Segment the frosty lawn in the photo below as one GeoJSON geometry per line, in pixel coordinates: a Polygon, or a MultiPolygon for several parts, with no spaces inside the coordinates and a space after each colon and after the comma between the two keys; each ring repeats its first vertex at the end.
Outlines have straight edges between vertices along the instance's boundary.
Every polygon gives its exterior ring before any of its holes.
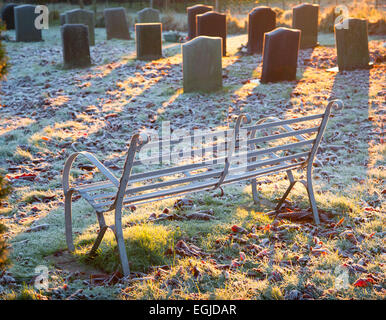
{"type": "MultiPolygon", "coordinates": [[[[134,41],[105,40],[105,30],[96,28],[97,46],[91,48],[93,65],[90,69],[64,70],[62,65],[60,34],[57,28],[51,28],[44,33],[45,42],[37,44],[6,43],[11,65],[7,81],[2,83],[0,131],[0,167],[6,168],[15,190],[1,219],[9,228],[7,235],[12,247],[12,276],[16,278],[17,285],[0,294],[5,299],[23,290],[32,290],[35,266],[47,265],[50,272],[50,288],[40,294],[64,299],[82,288],[80,295],[91,298],[144,299],[165,298],[277,299],[298,297],[319,299],[342,298],[385,299],[384,268],[384,244],[385,148],[382,135],[384,116],[382,109],[385,67],[381,59],[386,53],[381,41],[370,38],[370,57],[378,61],[372,69],[337,74],[326,70],[337,65],[332,35],[319,35],[321,47],[300,51],[297,81],[263,85],[258,83],[261,71],[261,56],[245,56],[237,53],[240,44],[246,42],[246,36],[229,37],[227,45],[228,56],[223,59],[223,90],[214,94],[183,94],[180,46],[175,44],[164,44],[164,58],[151,62],[135,61],[134,41]],[[158,128],[163,120],[171,121],[172,128],[215,128],[228,122],[242,112],[249,113],[255,121],[268,115],[284,118],[320,113],[332,98],[343,99],[345,109],[334,113],[330,120],[317,158],[322,165],[314,168],[316,199],[319,209],[325,211],[328,221],[318,228],[309,222],[283,220],[276,224],[265,213],[271,211],[288,184],[283,175],[263,179],[259,188],[261,202],[253,206],[249,185],[226,187],[224,197],[204,193],[192,196],[194,207],[183,211],[173,209],[175,198],[143,206],[124,215],[125,235],[136,276],[132,281],[101,286],[90,283],[90,275],[103,272],[109,275],[118,269],[119,262],[112,235],[103,244],[95,261],[85,261],[85,253],[94,239],[97,226],[94,213],[82,199],[75,202],[74,215],[78,261],[72,262],[87,270],[85,277],[75,273],[72,268],[60,268],[52,257],[64,255],[65,247],[63,205],[60,176],[65,159],[71,152],[85,150],[96,153],[111,169],[119,166],[132,133],[144,128],[158,128]],[[152,222],[148,217],[153,213],[160,216],[165,207],[171,212],[185,217],[190,213],[212,209],[214,218],[208,221],[182,220],[152,222]],[[198,247],[207,255],[187,257],[161,254],[177,245],[180,240],[198,247]],[[348,274],[348,285],[340,289],[336,281],[345,269],[348,274]],[[247,234],[231,234],[234,225],[246,228],[247,234]],[[358,286],[357,279],[375,278],[365,287],[358,286]],[[40,225],[49,225],[37,231],[26,231],[40,225]],[[23,289],[22,282],[31,287],[23,289]]],[[[300,185],[292,195],[287,207],[289,211],[307,210],[307,196],[300,185]]],[[[94,176],[92,171],[82,163],[77,169],[76,176],[86,180],[94,176]]]]}

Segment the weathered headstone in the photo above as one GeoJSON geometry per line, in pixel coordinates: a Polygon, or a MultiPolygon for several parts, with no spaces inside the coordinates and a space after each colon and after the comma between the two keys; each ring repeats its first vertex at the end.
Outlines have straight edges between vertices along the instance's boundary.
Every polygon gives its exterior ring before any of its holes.
{"type": "Polygon", "coordinates": [[[90,51],[89,46],[89,38],[88,26],[81,24],[66,24],[61,27],[62,44],[63,48],[63,53],[64,67],[69,68],[86,67],[91,65],[90,51]]]}
{"type": "Polygon", "coordinates": [[[200,4],[197,5],[189,7],[187,7],[188,25],[188,39],[191,40],[193,39],[197,36],[196,31],[197,33],[196,21],[196,17],[198,14],[202,14],[207,12],[209,11],[213,11],[213,7],[200,4]]]}
{"type": "Polygon", "coordinates": [[[264,33],[271,31],[276,28],[276,15],[275,11],[268,7],[262,6],[253,9],[249,12],[248,19],[248,53],[251,54],[260,53],[263,51],[264,33]]]}
{"type": "Polygon", "coordinates": [[[136,41],[136,47],[137,59],[144,60],[150,60],[157,59],[162,57],[162,23],[140,23],[135,25],[136,41]]]}
{"type": "Polygon", "coordinates": [[[122,39],[126,40],[130,39],[129,27],[125,9],[122,7],[118,8],[112,8],[104,9],[104,15],[107,39],[122,39]]]}
{"type": "Polygon", "coordinates": [[[16,42],[31,42],[42,41],[42,30],[35,28],[35,19],[37,18],[38,14],[35,13],[35,7],[37,6],[31,5],[21,5],[14,8],[15,20],[16,42]]]}
{"type": "Polygon", "coordinates": [[[222,47],[223,56],[227,55],[226,54],[226,42],[227,32],[226,15],[221,13],[213,12],[206,12],[208,13],[201,14],[196,16],[197,22],[196,20],[197,26],[197,36],[202,36],[220,37],[223,39],[222,43],[223,49],[222,47]]]}
{"type": "Polygon", "coordinates": [[[361,19],[348,18],[335,26],[335,34],[337,53],[337,59],[339,70],[352,70],[356,69],[369,68],[370,56],[369,58],[368,37],[368,31],[367,20],[361,19]]]}
{"type": "Polygon", "coordinates": [[[12,3],[6,3],[2,8],[0,17],[2,21],[5,25],[6,26],[6,30],[11,30],[15,29],[14,16],[14,7],[18,6],[18,4],[12,3]]]}
{"type": "Polygon", "coordinates": [[[222,37],[214,37],[200,36],[182,45],[183,63],[183,84],[184,92],[202,91],[209,92],[217,90],[222,87],[222,37]]]}
{"type": "Polygon", "coordinates": [[[161,21],[160,18],[160,11],[152,8],[145,8],[137,12],[137,18],[139,23],[158,23],[161,21]]]}
{"type": "Polygon", "coordinates": [[[300,49],[311,48],[318,45],[317,37],[318,39],[318,23],[319,9],[319,5],[313,4],[301,4],[293,8],[293,13],[292,28],[301,30],[300,49]]]}
{"type": "Polygon", "coordinates": [[[66,18],[65,23],[68,24],[83,24],[88,26],[89,36],[89,44],[91,45],[95,45],[95,32],[94,27],[95,23],[94,12],[93,12],[89,10],[79,9],[75,9],[66,12],[66,18]]]}
{"type": "Polygon", "coordinates": [[[261,83],[285,81],[291,81],[296,80],[297,63],[299,46],[300,43],[301,31],[299,30],[284,28],[278,28],[266,34],[265,32],[263,54],[263,62],[261,79],[261,83]]]}

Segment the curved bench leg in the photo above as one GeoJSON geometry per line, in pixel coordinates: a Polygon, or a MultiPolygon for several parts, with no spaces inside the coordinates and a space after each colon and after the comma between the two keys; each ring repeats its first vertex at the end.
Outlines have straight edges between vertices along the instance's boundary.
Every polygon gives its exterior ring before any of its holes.
{"type": "Polygon", "coordinates": [[[73,242],[72,227],[72,197],[73,191],[69,190],[65,195],[65,226],[66,240],[67,246],[70,252],[73,252],[75,249],[73,242]]]}
{"type": "Polygon", "coordinates": [[[310,178],[307,182],[303,180],[298,181],[298,180],[291,181],[290,185],[287,189],[283,196],[275,208],[276,213],[274,218],[275,220],[277,216],[279,213],[278,209],[279,210],[285,200],[295,184],[298,182],[302,183],[305,187],[306,188],[310,204],[313,214],[314,220],[316,224],[320,224],[320,220],[319,218],[318,211],[314,194],[313,190],[312,181],[310,178]]]}
{"type": "Polygon", "coordinates": [[[102,227],[101,227],[96,240],[95,241],[93,246],[89,253],[89,257],[91,258],[95,256],[96,251],[98,248],[108,228],[108,226],[104,226],[102,227]]]}
{"type": "Polygon", "coordinates": [[[309,179],[308,180],[306,184],[307,191],[310,203],[314,218],[314,220],[316,224],[320,224],[320,220],[319,218],[317,206],[316,201],[314,195],[312,181],[313,180],[309,179]]]}
{"type": "Polygon", "coordinates": [[[251,182],[252,193],[254,204],[258,204],[258,201],[259,197],[258,199],[257,184],[256,179],[252,179],[251,182]]]}
{"type": "Polygon", "coordinates": [[[123,273],[125,277],[130,275],[130,271],[127,254],[123,236],[122,226],[121,215],[121,208],[116,208],[115,215],[115,224],[114,231],[117,243],[123,273]]]}
{"type": "MultiPolygon", "coordinates": [[[[278,211],[284,202],[290,192],[297,181],[294,178],[291,170],[286,171],[288,178],[290,182],[290,184],[286,191],[275,208],[275,211],[278,211]]],[[[276,216],[275,217],[276,219],[276,216]]]]}
{"type": "MultiPolygon", "coordinates": [[[[293,181],[293,183],[292,181],[284,194],[280,200],[275,208],[275,211],[278,211],[281,207],[288,195],[296,183],[298,181],[293,181]]],[[[277,216],[277,213],[276,214],[277,216]]]]}

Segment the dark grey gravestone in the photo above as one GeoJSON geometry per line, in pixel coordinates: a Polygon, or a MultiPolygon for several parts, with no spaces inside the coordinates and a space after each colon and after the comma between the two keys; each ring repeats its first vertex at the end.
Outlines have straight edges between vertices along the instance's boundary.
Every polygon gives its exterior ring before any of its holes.
{"type": "Polygon", "coordinates": [[[196,21],[196,17],[198,14],[202,14],[207,12],[209,11],[213,11],[213,7],[200,4],[197,5],[189,7],[187,7],[188,25],[188,39],[191,40],[193,39],[197,36],[196,31],[197,33],[196,21]]]}
{"type": "Polygon", "coordinates": [[[65,24],[66,22],[66,13],[61,13],[60,16],[60,24],[61,26],[65,24]]]}
{"type": "Polygon", "coordinates": [[[370,56],[369,58],[368,37],[368,33],[367,20],[361,19],[348,18],[339,24],[335,25],[335,37],[337,52],[337,59],[339,70],[349,70],[369,68],[370,56]]]}
{"type": "Polygon", "coordinates": [[[184,92],[191,92],[198,91],[211,92],[222,88],[222,37],[214,37],[200,36],[182,45],[183,61],[183,84],[184,92]]]}
{"type": "Polygon", "coordinates": [[[223,46],[222,51],[224,57],[226,54],[226,42],[227,32],[226,15],[221,13],[213,12],[206,12],[208,13],[201,14],[196,16],[197,22],[196,20],[197,26],[197,36],[202,36],[221,37],[223,40],[222,44],[223,46]]]}
{"type": "Polygon", "coordinates": [[[118,8],[112,8],[104,9],[104,14],[105,24],[106,30],[107,40],[115,38],[115,39],[119,39],[128,40],[130,39],[129,27],[125,9],[122,7],[118,8]]]}
{"type": "Polygon", "coordinates": [[[144,60],[150,60],[157,59],[162,57],[162,23],[140,23],[135,25],[136,41],[136,47],[137,59],[144,60]]]}
{"type": "Polygon", "coordinates": [[[65,23],[68,24],[83,24],[88,26],[89,36],[89,44],[93,46],[94,44],[95,46],[95,29],[94,31],[95,21],[94,12],[93,12],[89,10],[79,9],[75,9],[66,12],[66,18],[65,23]]]}
{"type": "Polygon", "coordinates": [[[161,22],[160,17],[160,11],[152,8],[145,8],[137,12],[138,23],[157,23],[161,22]]]}
{"type": "Polygon", "coordinates": [[[36,14],[35,11],[36,6],[32,5],[22,5],[14,8],[15,20],[16,42],[33,42],[42,41],[42,31],[35,27],[35,20],[39,14],[36,14]]]}
{"type": "Polygon", "coordinates": [[[14,8],[19,5],[18,4],[12,3],[8,3],[3,6],[1,12],[1,19],[5,25],[6,29],[7,30],[11,30],[15,29],[14,16],[14,8]]]}
{"type": "Polygon", "coordinates": [[[291,81],[296,80],[297,63],[299,46],[300,43],[301,31],[287,28],[278,28],[266,34],[265,32],[263,54],[263,62],[261,79],[261,83],[285,81],[291,81]]]}
{"type": "Polygon", "coordinates": [[[63,52],[64,68],[72,68],[87,67],[91,65],[91,62],[88,35],[89,37],[88,26],[81,24],[66,24],[61,27],[61,31],[63,52]]]}
{"type": "Polygon", "coordinates": [[[248,19],[248,44],[247,48],[248,50],[248,54],[254,54],[263,52],[264,33],[271,31],[276,28],[276,13],[269,7],[262,6],[253,9],[249,12],[248,19]]]}
{"type": "Polygon", "coordinates": [[[319,5],[309,4],[301,4],[294,7],[293,10],[293,15],[292,28],[301,30],[300,49],[310,48],[314,47],[318,45],[318,39],[317,41],[318,33],[318,23],[319,9],[319,5]]]}

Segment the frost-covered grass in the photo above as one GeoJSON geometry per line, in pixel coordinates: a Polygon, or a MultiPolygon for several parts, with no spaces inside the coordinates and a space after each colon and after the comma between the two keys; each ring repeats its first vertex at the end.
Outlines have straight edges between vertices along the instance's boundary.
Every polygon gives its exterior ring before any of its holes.
{"type": "MultiPolygon", "coordinates": [[[[334,64],[333,35],[320,35],[321,47],[300,52],[297,81],[262,85],[257,81],[261,72],[261,56],[242,56],[236,50],[247,40],[245,35],[228,38],[228,56],[223,58],[224,89],[213,94],[183,93],[180,45],[164,43],[164,58],[151,62],[136,61],[134,41],[106,41],[103,29],[96,29],[96,45],[90,49],[94,65],[87,69],[65,70],[61,67],[62,60],[59,27],[43,32],[45,42],[25,44],[6,42],[11,64],[7,81],[2,82],[0,130],[0,167],[6,169],[15,191],[2,209],[2,222],[7,225],[13,265],[9,270],[19,286],[6,288],[2,298],[41,297],[30,292],[31,287],[22,287],[34,277],[36,266],[46,265],[50,272],[50,289],[40,294],[63,299],[81,288],[85,297],[121,299],[289,299],[298,293],[303,298],[326,299],[384,299],[384,213],[385,148],[382,138],[382,91],[384,87],[384,63],[378,63],[369,71],[356,71],[339,74],[326,70],[334,64]],[[151,213],[159,214],[167,207],[173,212],[174,198],[140,206],[133,212],[125,211],[123,222],[131,269],[139,274],[136,281],[108,286],[90,286],[55,260],[65,249],[63,199],[61,188],[61,172],[66,156],[75,151],[91,151],[100,159],[119,165],[118,158],[123,156],[132,133],[145,128],[159,128],[163,120],[171,121],[172,129],[187,128],[212,129],[232,123],[237,114],[248,112],[254,121],[267,116],[287,118],[322,112],[328,99],[339,98],[346,104],[343,110],[333,112],[317,157],[322,165],[314,168],[314,185],[318,207],[332,215],[331,222],[316,228],[312,224],[281,221],[271,230],[272,219],[264,213],[271,211],[288,184],[282,175],[263,177],[258,188],[261,202],[254,206],[249,183],[226,187],[224,197],[215,197],[216,192],[191,195],[195,207],[181,215],[212,208],[215,219],[208,221],[193,220],[154,222],[147,220],[151,213]],[[180,240],[196,245],[210,256],[184,257],[163,254],[180,240]],[[351,269],[345,290],[336,285],[340,266],[362,266],[366,272],[351,269]],[[380,280],[366,288],[354,287],[355,280],[369,273],[380,280]],[[233,225],[242,226],[255,236],[242,235],[241,243],[229,237],[233,225]],[[245,253],[245,263],[228,271],[218,267],[240,259],[240,253],[245,253]],[[329,253],[315,256],[311,251],[320,241],[329,253]],[[342,233],[351,229],[358,241],[355,245],[342,233]],[[31,181],[17,178],[24,173],[36,175],[31,181]],[[40,231],[26,232],[39,225],[49,225],[40,231]],[[161,272],[154,267],[166,264],[168,270],[161,272]],[[336,228],[330,224],[342,221],[336,228]]],[[[120,269],[114,236],[109,230],[96,258],[90,262],[86,257],[98,230],[95,214],[85,200],[77,198],[72,209],[76,250],[71,268],[89,268],[89,273],[102,272],[110,273],[120,269]]],[[[293,205],[304,209],[308,207],[307,195],[302,185],[297,185],[289,197],[293,205]]],[[[78,165],[81,161],[75,163],[72,178],[85,181],[97,177],[96,171],[83,171],[78,165]]],[[[382,41],[372,40],[369,45],[372,56],[378,51],[385,54],[382,41]]],[[[113,214],[105,217],[110,225],[113,221],[113,214]]]]}

